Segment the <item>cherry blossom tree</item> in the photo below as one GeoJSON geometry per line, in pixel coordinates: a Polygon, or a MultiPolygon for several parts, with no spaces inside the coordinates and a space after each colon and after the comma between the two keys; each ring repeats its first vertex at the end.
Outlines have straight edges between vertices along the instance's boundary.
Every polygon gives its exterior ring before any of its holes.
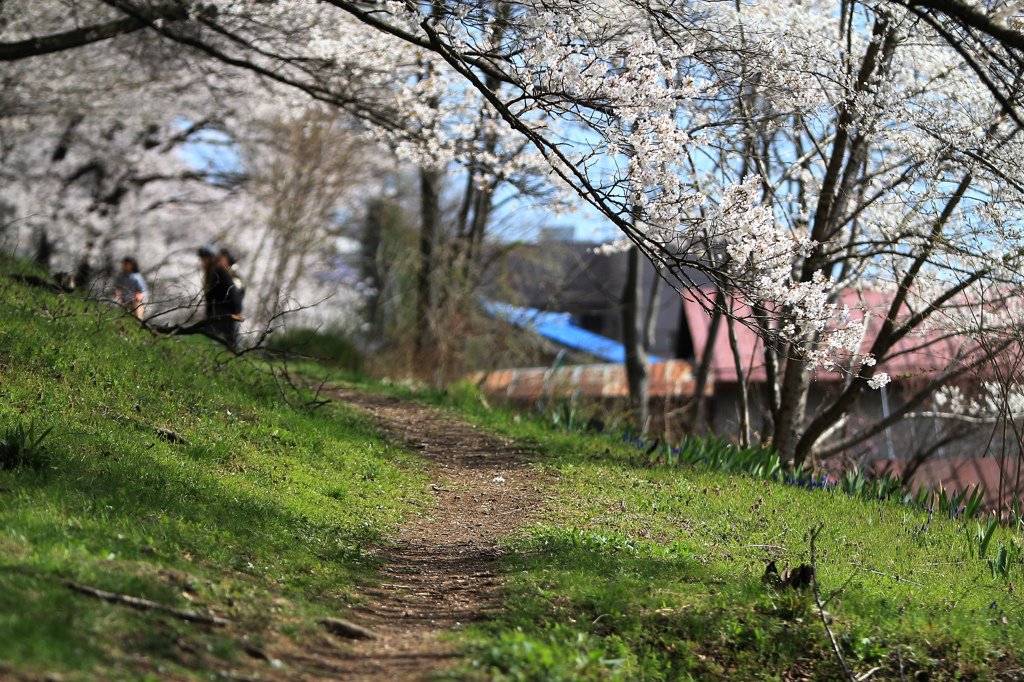
{"type": "MultiPolygon", "coordinates": [[[[884,292],[886,297],[861,313],[877,324],[809,325],[788,318],[784,307],[771,312],[754,297],[753,317],[765,338],[773,445],[799,463],[818,448],[819,454],[837,453],[878,432],[928,399],[935,389],[999,353],[1000,344],[983,347],[971,339],[998,334],[1015,323],[1013,299],[1019,292],[1019,175],[1013,156],[1019,153],[1019,128],[950,47],[911,17],[860,9],[861,17],[847,16],[831,34],[821,31],[830,6],[823,3],[818,18],[807,8],[744,9],[727,18],[735,44],[723,43],[716,67],[742,74],[758,73],[757,79],[742,79],[717,102],[701,102],[697,110],[708,116],[704,131],[718,131],[718,142],[704,146],[703,188],[719,186],[723,198],[742,189],[757,194],[757,210],[811,246],[791,259],[792,281],[820,286],[812,310],[834,306],[843,292],[884,292]],[[908,344],[936,355],[930,379],[886,420],[838,439],[844,419],[863,389],[885,386],[889,376],[874,368],[909,352],[908,344]],[[808,413],[807,397],[813,369],[832,371],[839,365],[836,349],[846,349],[848,380],[834,399],[808,413]],[[729,185],[729,177],[758,174],[742,186],[729,185]],[[828,82],[816,76],[824,71],[836,75],[828,82]],[[730,68],[727,54],[738,55],[730,68]]],[[[766,233],[756,231],[737,245],[725,245],[726,261],[752,257],[766,233]]],[[[860,315],[841,306],[832,309],[843,317],[860,315]]],[[[755,200],[744,198],[739,205],[755,206],[755,200]]],[[[722,286],[736,286],[725,277],[722,286]]]]}
{"type": "MultiPolygon", "coordinates": [[[[1006,8],[966,5],[955,0],[863,4],[846,1],[720,3],[576,2],[388,2],[227,0],[167,4],[106,0],[82,3],[77,23],[52,11],[25,14],[46,29],[5,28],[1,48],[18,59],[101,40],[120,31],[179,46],[183,54],[243,70],[276,93],[297,92],[342,109],[423,170],[424,220],[435,220],[436,176],[456,162],[466,163],[475,188],[517,175],[523,156],[496,153],[495,134],[547,168],[550,183],[592,205],[663,270],[680,292],[696,270],[745,304],[732,317],[757,329],[764,339],[775,447],[793,463],[846,446],[884,424],[836,440],[845,416],[864,390],[889,383],[885,368],[913,339],[934,348],[940,338],[956,345],[922,388],[894,414],[906,414],[953,378],[984,362],[999,347],[971,342],[1015,324],[1022,240],[1020,229],[1020,22],[1006,8]],[[820,407],[807,406],[808,387],[815,371],[841,371],[848,378],[842,391],[820,407]],[[845,290],[884,292],[881,310],[852,310],[840,297],[845,290]]],[[[712,308],[717,295],[697,293],[712,308]]]]}
{"type": "MultiPolygon", "coordinates": [[[[762,311],[750,319],[768,339],[775,446],[791,461],[802,462],[842,420],[863,389],[884,387],[890,377],[875,370],[908,336],[933,347],[937,338],[970,339],[1015,322],[1008,303],[1018,287],[1019,230],[1018,127],[1000,98],[947,38],[911,13],[852,5],[777,3],[732,7],[715,4],[665,20],[646,8],[544,4],[547,12],[524,11],[523,30],[505,62],[490,61],[523,90],[510,102],[491,94],[494,107],[546,155],[556,175],[604,211],[627,236],[683,279],[683,266],[700,270],[762,311]],[[871,328],[858,313],[836,303],[840,292],[852,286],[890,292],[878,328],[871,328]],[[850,379],[839,396],[810,416],[806,402],[813,369],[831,371],[841,367],[850,379]],[[562,131],[530,127],[533,119],[548,121],[573,118],[595,133],[588,151],[557,137],[562,131]],[[978,324],[981,307],[993,318],[978,324]],[[598,160],[612,158],[610,173],[598,160]]],[[[421,21],[422,34],[466,79],[479,85],[471,33],[472,17],[457,22],[421,21]]],[[[966,343],[897,414],[928,398],[937,387],[987,359],[974,344],[966,343]]],[[[851,437],[864,438],[881,424],[851,437]]]]}
{"type": "MultiPolygon", "coordinates": [[[[196,247],[210,242],[229,247],[244,258],[238,267],[249,288],[246,313],[255,325],[265,324],[282,305],[303,309],[302,316],[315,319],[307,306],[330,296],[335,304],[321,307],[335,316],[359,307],[355,291],[343,282],[324,283],[315,266],[323,259],[324,220],[302,226],[315,232],[304,236],[307,251],[299,282],[295,275],[295,249],[281,249],[272,268],[257,245],[286,220],[270,220],[286,192],[268,192],[266,166],[239,165],[241,150],[266,142],[266,130],[303,116],[304,106],[267,89],[251,73],[205,59],[196,61],[176,45],[137,32],[104,43],[5,64],[0,126],[3,136],[0,201],[6,208],[3,247],[30,253],[42,236],[50,247],[54,267],[99,275],[94,292],[104,295],[105,276],[125,254],[137,254],[150,287],[150,315],[193,315],[203,299],[196,247]],[[197,165],[195,147],[224,149],[210,169],[197,165]],[[205,133],[217,132],[216,141],[205,133]]],[[[330,207],[319,201],[321,213],[340,210],[340,180],[307,163],[306,168],[334,187],[330,207]]],[[[350,155],[344,170],[351,181],[369,165],[350,155]]],[[[349,182],[343,189],[353,195],[357,183],[349,182]]],[[[349,137],[361,140],[358,130],[349,137]]]]}
{"type": "MultiPolygon", "coordinates": [[[[208,174],[186,163],[179,153],[191,138],[232,115],[223,105],[227,89],[218,87],[219,102],[213,105],[214,91],[204,70],[189,71],[175,50],[131,36],[117,42],[2,65],[5,87],[0,95],[0,130],[3,136],[0,199],[10,209],[5,227],[6,247],[26,249],[43,234],[53,247],[56,266],[71,269],[79,265],[108,266],[127,252],[151,255],[143,260],[147,275],[156,275],[169,252],[164,241],[166,235],[189,234],[197,216],[224,197],[227,187],[210,184],[208,174]]],[[[17,20],[7,25],[20,28],[17,20]]]]}

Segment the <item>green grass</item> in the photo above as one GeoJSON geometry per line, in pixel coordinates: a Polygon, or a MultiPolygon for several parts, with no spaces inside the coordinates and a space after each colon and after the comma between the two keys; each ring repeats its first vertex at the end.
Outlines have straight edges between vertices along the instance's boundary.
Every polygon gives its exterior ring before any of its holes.
{"type": "Polygon", "coordinates": [[[289,329],[285,332],[272,335],[269,340],[269,348],[282,353],[314,359],[323,365],[332,369],[358,373],[363,364],[361,354],[354,344],[341,331],[335,331],[300,327],[289,329]]]}
{"type": "MultiPolygon", "coordinates": [[[[644,456],[607,436],[569,434],[551,427],[550,418],[534,419],[490,409],[468,386],[458,386],[447,393],[378,384],[376,389],[456,409],[466,418],[534,451],[534,461],[550,482],[545,506],[529,526],[508,541],[503,566],[507,584],[502,612],[472,630],[471,663],[456,677],[466,679],[533,680],[616,679],[645,680],[721,680],[844,679],[809,590],[774,590],[761,581],[767,561],[775,560],[779,568],[809,561],[809,530],[824,521],[816,546],[822,599],[843,588],[825,608],[845,660],[857,674],[879,667],[869,679],[901,680],[900,660],[907,680],[1023,679],[1024,610],[1019,587],[1024,586],[1024,566],[1015,565],[1007,577],[994,577],[986,561],[973,554],[968,539],[977,522],[949,520],[891,501],[866,501],[837,492],[808,491],[742,475],[725,475],[697,469],[646,466],[644,456]]],[[[1016,529],[1000,528],[992,545],[1019,536],[1016,529]]]]}
{"type": "MultiPolygon", "coordinates": [[[[0,677],[61,672],[78,679],[200,678],[249,664],[241,644],[310,638],[317,616],[344,613],[377,574],[371,549],[425,497],[426,475],[414,458],[387,445],[361,416],[339,404],[298,411],[286,406],[275,382],[252,365],[232,359],[208,340],[153,337],[119,315],[72,297],[55,297],[6,279],[25,265],[0,260],[0,435],[6,455],[0,473],[0,677]],[[234,623],[226,628],[201,627],[172,617],[101,602],[66,589],[62,578],[195,611],[210,608],[234,623]],[[170,443],[157,429],[179,433],[189,444],[170,443]]],[[[490,408],[468,385],[456,385],[446,393],[349,377],[364,387],[453,409],[464,418],[516,442],[547,480],[544,508],[505,545],[503,609],[466,632],[467,664],[452,675],[461,679],[532,680],[841,679],[842,673],[808,591],[776,591],[760,581],[767,560],[795,565],[808,560],[808,530],[824,521],[818,544],[819,579],[825,598],[844,587],[826,607],[842,653],[853,670],[887,680],[923,679],[1021,678],[1023,633],[1020,564],[997,578],[968,542],[976,524],[935,517],[903,505],[807,491],[744,476],[645,465],[637,452],[608,437],[563,432],[546,421],[490,408]]],[[[1001,527],[989,545],[989,557],[1015,534],[1001,527]]]]}
{"type": "Polygon", "coordinates": [[[301,638],[312,632],[317,616],[341,614],[358,599],[357,585],[374,579],[376,564],[370,551],[424,495],[426,477],[417,459],[389,446],[360,414],[334,403],[312,411],[287,408],[274,380],[202,337],[174,339],[149,335],[132,320],[72,296],[57,297],[10,280],[7,274],[27,271],[26,264],[0,259],[0,439],[21,429],[37,438],[51,428],[31,460],[0,469],[0,669],[27,676],[46,671],[69,671],[83,677],[201,676],[249,661],[240,649],[243,634],[256,642],[284,634],[301,638]],[[68,590],[60,579],[151,599],[182,609],[212,609],[235,623],[224,629],[195,626],[174,618],[101,602],[68,590]],[[175,444],[157,431],[170,430],[189,442],[175,444]]]}

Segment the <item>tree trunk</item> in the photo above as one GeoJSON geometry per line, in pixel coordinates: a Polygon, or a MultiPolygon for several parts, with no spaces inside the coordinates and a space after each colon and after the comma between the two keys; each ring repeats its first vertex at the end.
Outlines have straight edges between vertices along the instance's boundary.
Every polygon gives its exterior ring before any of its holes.
{"type": "MultiPolygon", "coordinates": [[[[833,237],[838,228],[839,216],[846,204],[844,188],[850,187],[860,167],[866,141],[861,135],[851,140],[851,130],[855,129],[855,114],[852,100],[841,104],[836,130],[826,170],[821,183],[810,236],[815,242],[824,243],[833,237]]],[[[809,348],[815,341],[810,332],[801,330],[802,336],[790,343],[779,399],[780,403],[772,440],[782,462],[795,467],[802,464],[813,445],[799,446],[805,435],[803,431],[806,419],[807,397],[811,378],[806,361],[799,356],[803,340],[809,348]]],[[[895,46],[894,33],[890,30],[888,17],[879,16],[873,28],[873,40],[867,47],[857,76],[856,91],[860,92],[870,83],[880,65],[888,62],[895,46]]],[[[823,268],[826,259],[819,248],[805,259],[800,271],[799,282],[810,282],[817,271],[823,268]]],[[[821,415],[814,420],[821,421],[821,415]]]]}
{"type": "Polygon", "coordinates": [[[366,298],[366,316],[369,321],[372,338],[378,339],[384,336],[384,323],[382,305],[383,278],[378,260],[386,228],[385,221],[386,207],[382,199],[377,198],[368,202],[366,219],[360,241],[360,279],[369,282],[371,289],[374,293],[366,298]]]}
{"type": "Polygon", "coordinates": [[[623,328],[623,340],[625,348],[625,364],[630,396],[631,407],[635,410],[638,425],[642,432],[646,430],[649,413],[649,380],[647,364],[647,354],[643,345],[642,320],[642,268],[644,257],[639,248],[633,245],[628,252],[627,271],[626,281],[621,301],[623,328]]]}
{"type": "Polygon", "coordinates": [[[764,343],[764,360],[766,376],[767,409],[763,420],[761,438],[761,446],[770,444],[774,428],[778,415],[780,402],[779,397],[779,376],[778,355],[776,343],[773,339],[773,329],[766,310],[763,304],[754,304],[753,309],[758,325],[759,333],[764,343]]]}
{"type": "Polygon", "coordinates": [[[737,376],[737,382],[740,398],[740,406],[739,443],[741,448],[748,448],[751,442],[750,429],[749,395],[746,372],[744,370],[743,362],[736,337],[733,318],[731,314],[726,321],[729,341],[737,376]]]}
{"type": "Polygon", "coordinates": [[[660,299],[662,279],[655,269],[655,276],[652,285],[652,289],[649,297],[643,329],[643,344],[645,351],[650,352],[653,339],[657,323],[657,315],[660,299]]]}
{"type": "Polygon", "coordinates": [[[43,228],[39,231],[36,243],[36,250],[34,256],[35,263],[45,270],[49,271],[54,248],[54,244],[49,239],[47,230],[43,228]]]}
{"type": "Polygon", "coordinates": [[[806,418],[807,394],[809,389],[811,374],[806,368],[806,362],[797,358],[791,357],[787,359],[779,398],[780,404],[773,434],[772,444],[778,453],[781,461],[787,465],[799,465],[802,461],[794,461],[796,457],[796,449],[806,418]]]}
{"type": "Polygon", "coordinates": [[[716,293],[707,339],[702,352],[695,379],[695,390],[694,405],[692,411],[692,432],[701,433],[706,425],[707,403],[705,395],[710,375],[715,343],[720,329],[725,307],[726,299],[724,292],[720,288],[716,293]]]}
{"type": "Polygon", "coordinates": [[[421,168],[420,173],[421,205],[421,228],[419,252],[419,268],[417,284],[416,330],[414,342],[417,355],[421,355],[430,344],[430,325],[432,301],[432,287],[434,259],[433,250],[440,223],[440,207],[439,192],[440,174],[437,170],[421,168]]]}

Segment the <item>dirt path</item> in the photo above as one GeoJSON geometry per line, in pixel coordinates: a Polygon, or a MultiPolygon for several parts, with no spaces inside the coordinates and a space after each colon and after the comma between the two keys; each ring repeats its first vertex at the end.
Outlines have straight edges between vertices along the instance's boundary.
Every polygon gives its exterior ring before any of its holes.
{"type": "Polygon", "coordinates": [[[433,465],[434,480],[431,489],[437,504],[401,526],[394,540],[395,548],[383,550],[385,578],[378,589],[364,591],[367,603],[342,615],[378,633],[378,640],[354,642],[341,656],[337,647],[312,647],[281,658],[291,668],[301,670],[300,677],[314,679],[326,675],[354,681],[423,680],[458,661],[452,643],[440,641],[438,636],[458,629],[496,606],[500,579],[493,574],[494,561],[500,553],[495,543],[523,524],[528,514],[539,504],[538,480],[511,443],[504,443],[433,408],[378,395],[337,388],[330,396],[367,410],[387,437],[416,452],[433,465]]]}

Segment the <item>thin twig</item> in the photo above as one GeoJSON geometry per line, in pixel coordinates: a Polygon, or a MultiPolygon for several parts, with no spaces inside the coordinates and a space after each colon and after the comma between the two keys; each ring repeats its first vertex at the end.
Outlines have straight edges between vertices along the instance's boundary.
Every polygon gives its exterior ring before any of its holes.
{"type": "Polygon", "coordinates": [[[945,574],[923,570],[919,568],[914,569],[914,573],[922,573],[928,575],[936,575],[943,578],[946,578],[945,574]]]}
{"type": "Polygon", "coordinates": [[[898,576],[892,575],[866,568],[861,564],[854,563],[850,562],[852,566],[858,567],[867,572],[916,586],[921,587],[925,587],[922,584],[902,578],[898,576]]]}
{"type": "MultiPolygon", "coordinates": [[[[301,395],[302,390],[311,390],[311,383],[303,382],[299,384],[293,379],[288,369],[288,354],[287,352],[282,355],[281,375],[295,393],[301,395]]],[[[313,393],[312,399],[301,404],[300,407],[311,409],[316,409],[332,402],[330,399],[321,399],[320,396],[328,380],[326,376],[317,386],[313,393]]]]}
{"type": "Polygon", "coordinates": [[[295,407],[288,398],[287,394],[278,377],[277,371],[273,368],[271,368],[268,373],[273,379],[284,401],[290,408],[295,409],[295,407]]]}
{"type": "Polygon", "coordinates": [[[833,649],[843,669],[847,679],[851,682],[862,682],[853,675],[847,665],[828,622],[820,597],[817,575],[816,556],[816,538],[824,526],[824,522],[822,522],[810,532],[810,562],[812,570],[812,590],[821,620],[830,640],[833,649]]]}

